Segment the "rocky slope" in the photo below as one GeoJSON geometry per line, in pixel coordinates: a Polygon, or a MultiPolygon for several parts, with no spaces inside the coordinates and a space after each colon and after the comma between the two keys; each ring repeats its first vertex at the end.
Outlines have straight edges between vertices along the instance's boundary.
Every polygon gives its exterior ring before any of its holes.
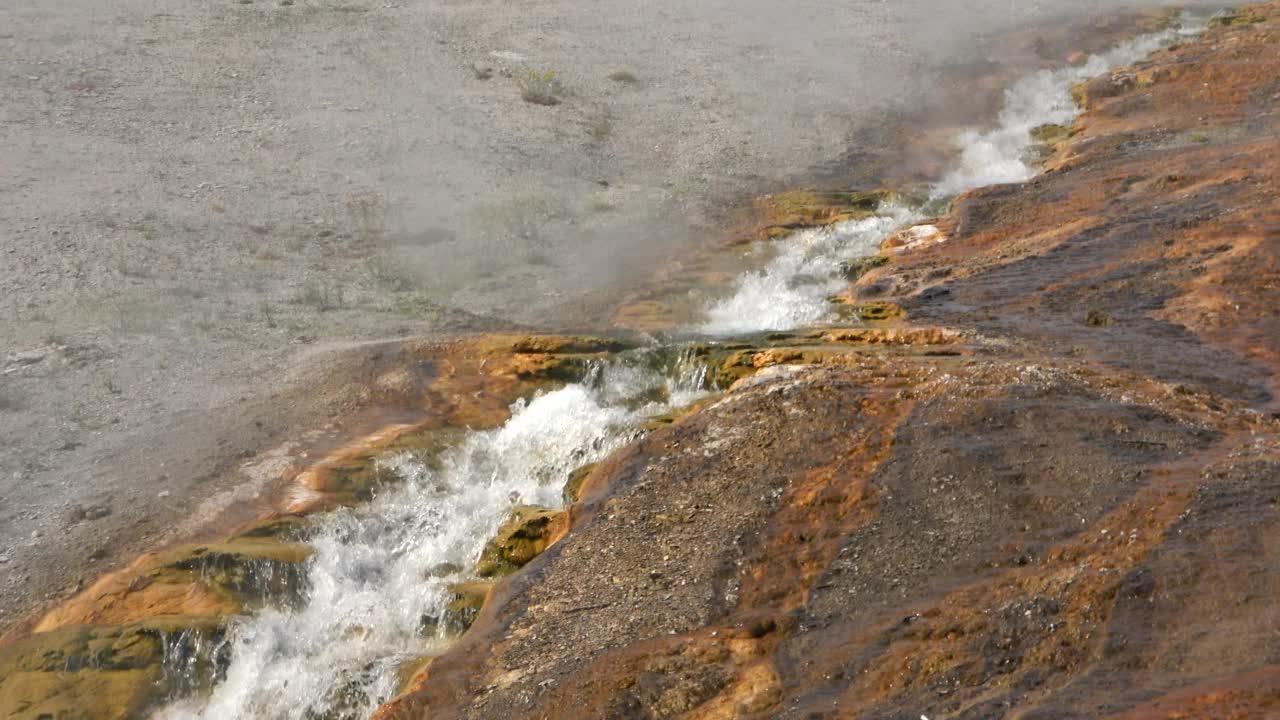
{"type": "Polygon", "coordinates": [[[937,224],[939,241],[887,249],[891,261],[857,279],[845,302],[891,302],[904,309],[906,326],[943,325],[959,336],[943,345],[857,345],[848,353],[752,350],[750,366],[777,368],[721,400],[649,436],[593,470],[567,537],[496,589],[474,628],[380,713],[379,718],[457,717],[1115,718],[1262,717],[1280,713],[1279,573],[1280,421],[1276,404],[1280,294],[1280,2],[1229,15],[1203,38],[1076,89],[1088,112],[1058,140],[1044,175],[1026,184],[988,188],[963,196],[937,224]]]}
{"type": "MultiPolygon", "coordinates": [[[[886,241],[881,256],[850,266],[843,325],[686,346],[727,392],[652,423],[637,441],[569,478],[567,511],[520,506],[481,555],[477,581],[451,587],[452,602],[423,628],[464,635],[441,656],[403,664],[404,691],[375,717],[717,718],[1262,717],[1280,713],[1280,641],[1276,640],[1280,484],[1279,321],[1280,2],[1229,15],[1203,38],[1076,88],[1087,111],[1073,128],[1043,128],[1046,173],[1029,183],[981,189],[956,199],[945,216],[886,241]]],[[[227,618],[297,596],[309,524],[325,510],[364,503],[389,481],[373,458],[400,447],[431,457],[463,432],[502,424],[512,399],[577,379],[633,341],[570,336],[487,335],[443,343],[412,342],[377,347],[350,383],[364,410],[338,434],[315,437],[272,470],[286,481],[251,505],[241,528],[142,556],[0,639],[0,713],[15,717],[128,718],[205,686],[225,670],[227,618]]],[[[823,193],[773,195],[757,203],[761,224],[744,239],[856,216],[876,207],[880,193],[823,193]]],[[[616,312],[619,325],[657,329],[683,311],[664,305],[682,283],[708,280],[702,266],[616,312]]]]}

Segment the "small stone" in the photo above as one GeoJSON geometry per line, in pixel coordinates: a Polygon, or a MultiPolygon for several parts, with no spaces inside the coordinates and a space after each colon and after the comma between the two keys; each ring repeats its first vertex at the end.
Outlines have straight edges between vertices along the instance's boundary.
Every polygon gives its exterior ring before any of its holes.
{"type": "Polygon", "coordinates": [[[47,356],[47,352],[42,350],[27,350],[29,351],[20,352],[14,355],[14,359],[18,364],[29,365],[41,362],[47,356]]]}
{"type": "Polygon", "coordinates": [[[131,581],[127,588],[127,592],[137,592],[153,584],[154,580],[150,575],[139,575],[131,581]]]}
{"type": "Polygon", "coordinates": [[[441,562],[433,566],[427,571],[427,575],[431,577],[442,577],[460,573],[463,569],[460,565],[450,562],[441,562]]]}
{"type": "Polygon", "coordinates": [[[169,490],[162,490],[157,495],[158,498],[162,499],[170,497],[171,493],[169,490]]]}
{"type": "Polygon", "coordinates": [[[497,577],[510,574],[531,561],[562,536],[567,529],[568,517],[566,512],[537,507],[523,506],[512,510],[508,518],[483,553],[475,571],[481,577],[497,577]]]}
{"type": "Polygon", "coordinates": [[[1110,314],[1100,309],[1090,309],[1087,313],[1085,319],[1085,324],[1092,327],[1103,327],[1112,324],[1112,318],[1110,314]]]}
{"type": "Polygon", "coordinates": [[[30,536],[32,540],[37,539],[41,537],[42,533],[38,530],[33,530],[30,536]]]}

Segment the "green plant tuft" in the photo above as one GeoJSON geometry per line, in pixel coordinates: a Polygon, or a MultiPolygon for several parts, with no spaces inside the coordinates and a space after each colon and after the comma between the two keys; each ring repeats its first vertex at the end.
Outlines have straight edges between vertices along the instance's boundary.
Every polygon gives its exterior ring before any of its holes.
{"type": "Polygon", "coordinates": [[[564,92],[564,88],[558,78],[558,73],[553,70],[538,71],[531,69],[523,76],[518,79],[517,84],[521,92],[522,99],[528,103],[546,106],[553,106],[561,103],[560,97],[564,92]]]}

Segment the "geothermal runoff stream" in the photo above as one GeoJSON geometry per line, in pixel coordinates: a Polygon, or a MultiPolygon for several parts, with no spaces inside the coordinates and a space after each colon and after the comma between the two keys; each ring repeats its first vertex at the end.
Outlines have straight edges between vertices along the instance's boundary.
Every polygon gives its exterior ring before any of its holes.
{"type": "MultiPolygon", "coordinates": [[[[449,641],[445,629],[432,630],[423,619],[440,618],[450,597],[449,586],[472,578],[477,557],[515,505],[561,506],[564,482],[573,470],[600,460],[636,437],[646,419],[685,405],[708,392],[707,372],[677,345],[628,351],[592,368],[583,381],[515,403],[505,426],[472,433],[428,463],[407,452],[381,460],[399,479],[362,507],[342,509],[319,518],[306,540],[315,552],[306,563],[302,597],[275,603],[235,623],[217,648],[203,650],[227,661],[211,691],[177,698],[154,716],[162,720],[245,718],[308,720],[316,718],[365,718],[398,691],[398,670],[406,661],[440,652],[449,641]]],[[[727,296],[707,306],[704,319],[686,334],[715,337],[790,329],[822,323],[831,311],[827,298],[842,288],[841,262],[876,253],[887,236],[919,221],[954,195],[972,187],[1027,180],[1037,172],[1028,160],[1033,128],[1048,124],[1069,125],[1078,111],[1069,93],[1073,84],[1140,59],[1203,26],[1203,18],[1185,16],[1181,28],[1143,36],[1076,66],[1031,74],[1009,89],[995,129],[961,135],[958,165],[936,184],[929,200],[919,208],[883,205],[875,217],[798,232],[759,251],[762,268],[739,278],[727,296]]],[[[171,673],[195,672],[189,663],[175,663],[171,673]]],[[[200,685],[194,678],[180,678],[179,688],[200,685]]]]}

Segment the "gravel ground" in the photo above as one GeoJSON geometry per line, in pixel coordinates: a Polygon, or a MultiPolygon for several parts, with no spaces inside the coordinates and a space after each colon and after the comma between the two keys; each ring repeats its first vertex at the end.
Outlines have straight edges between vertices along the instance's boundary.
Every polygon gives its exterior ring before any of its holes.
{"type": "Polygon", "coordinates": [[[459,325],[457,308],[506,321],[554,326],[584,321],[580,299],[642,276],[666,255],[708,234],[722,207],[753,192],[799,181],[840,156],[884,118],[928,107],[933,69],[989,55],[973,38],[1062,12],[987,0],[956,2],[646,3],[543,0],[528,3],[331,1],[174,3],[13,0],[0,7],[0,425],[0,625],[160,536],[201,502],[252,479],[236,461],[338,405],[341,393],[311,392],[336,349],[371,340],[446,331],[459,325]]]}

